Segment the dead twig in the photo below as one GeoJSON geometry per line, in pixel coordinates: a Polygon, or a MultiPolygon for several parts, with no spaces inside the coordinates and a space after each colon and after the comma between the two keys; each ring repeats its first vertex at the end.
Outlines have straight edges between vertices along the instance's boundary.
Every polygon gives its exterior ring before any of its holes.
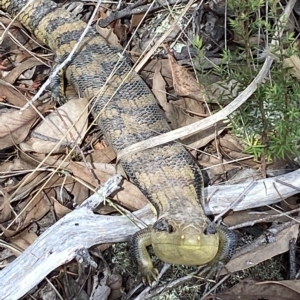
{"type": "MultiPolygon", "coordinates": [[[[133,6],[129,6],[122,10],[114,12],[106,18],[99,21],[99,23],[100,27],[104,28],[111,24],[113,22],[117,20],[122,18],[126,18],[130,17],[135,14],[139,14],[147,12],[153,12],[161,9],[166,7],[167,5],[169,6],[173,5],[184,4],[188,2],[189,0],[171,0],[167,1],[158,1],[153,4],[149,4],[141,6],[138,6],[136,2],[133,6]]],[[[145,2],[144,0],[142,1],[138,1],[139,4],[145,2]]]]}
{"type": "Polygon", "coordinates": [[[296,278],[296,239],[291,239],[289,243],[289,254],[290,270],[289,279],[291,280],[295,280],[296,278]]]}

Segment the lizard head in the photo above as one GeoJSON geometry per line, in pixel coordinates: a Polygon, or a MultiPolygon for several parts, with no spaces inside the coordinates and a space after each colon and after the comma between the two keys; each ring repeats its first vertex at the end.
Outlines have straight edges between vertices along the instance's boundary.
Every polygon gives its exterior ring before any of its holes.
{"type": "Polygon", "coordinates": [[[211,223],[207,218],[203,219],[181,221],[171,217],[161,217],[153,226],[151,233],[152,244],[154,251],[158,258],[168,263],[173,264],[196,265],[202,265],[213,261],[218,252],[219,246],[219,234],[215,224],[211,223]]]}

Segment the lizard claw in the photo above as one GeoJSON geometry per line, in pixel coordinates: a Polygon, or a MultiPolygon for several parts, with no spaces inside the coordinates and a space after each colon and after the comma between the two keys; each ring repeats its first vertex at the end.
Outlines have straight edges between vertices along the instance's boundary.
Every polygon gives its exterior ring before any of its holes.
{"type": "Polygon", "coordinates": [[[146,285],[152,286],[152,285],[156,280],[157,282],[158,270],[152,266],[151,268],[147,267],[145,267],[141,268],[141,275],[143,283],[146,285]]]}

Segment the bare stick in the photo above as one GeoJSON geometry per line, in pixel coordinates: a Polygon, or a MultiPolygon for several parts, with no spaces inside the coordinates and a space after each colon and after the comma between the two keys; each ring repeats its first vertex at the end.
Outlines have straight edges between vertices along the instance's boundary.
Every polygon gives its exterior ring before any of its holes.
{"type": "Polygon", "coordinates": [[[107,18],[100,20],[99,25],[104,28],[106,27],[116,20],[119,19],[132,16],[132,15],[137,14],[143,13],[147,11],[152,12],[162,8],[166,5],[174,5],[183,4],[188,2],[188,0],[180,0],[182,1],[176,0],[171,0],[167,1],[163,1],[155,2],[153,6],[151,8],[151,4],[149,4],[137,7],[137,6],[138,5],[134,4],[135,8],[131,7],[133,6],[129,6],[121,11],[117,11],[108,16],[107,18]]]}
{"type": "MultiPolygon", "coordinates": [[[[105,199],[106,196],[117,189],[122,176],[117,175],[108,180],[98,192],[86,200],[79,208],[74,210],[58,221],[46,231],[16,259],[0,272],[0,300],[16,300],[20,298],[38,283],[54,269],[70,261],[78,256],[78,252],[82,252],[94,245],[100,243],[105,242],[109,243],[116,239],[120,242],[125,241],[137,230],[136,226],[130,222],[126,216],[101,216],[93,214],[92,209],[105,199]]],[[[141,210],[137,216],[148,223],[154,221],[153,215],[145,215],[146,210],[141,210]]]]}

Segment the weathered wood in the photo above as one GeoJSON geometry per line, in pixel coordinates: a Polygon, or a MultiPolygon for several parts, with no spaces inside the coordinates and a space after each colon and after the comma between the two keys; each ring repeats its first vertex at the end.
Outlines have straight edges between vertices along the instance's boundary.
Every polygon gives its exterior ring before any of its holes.
{"type": "Polygon", "coordinates": [[[246,195],[243,196],[241,200],[232,207],[233,211],[238,211],[273,204],[281,200],[296,194],[300,192],[300,168],[299,170],[272,178],[239,184],[233,185],[211,186],[205,189],[205,196],[210,198],[210,200],[206,205],[205,210],[207,215],[218,214],[225,210],[236,199],[243,193],[246,188],[250,187],[247,191],[246,195]],[[284,182],[293,187],[279,183],[279,181],[284,182]]]}

